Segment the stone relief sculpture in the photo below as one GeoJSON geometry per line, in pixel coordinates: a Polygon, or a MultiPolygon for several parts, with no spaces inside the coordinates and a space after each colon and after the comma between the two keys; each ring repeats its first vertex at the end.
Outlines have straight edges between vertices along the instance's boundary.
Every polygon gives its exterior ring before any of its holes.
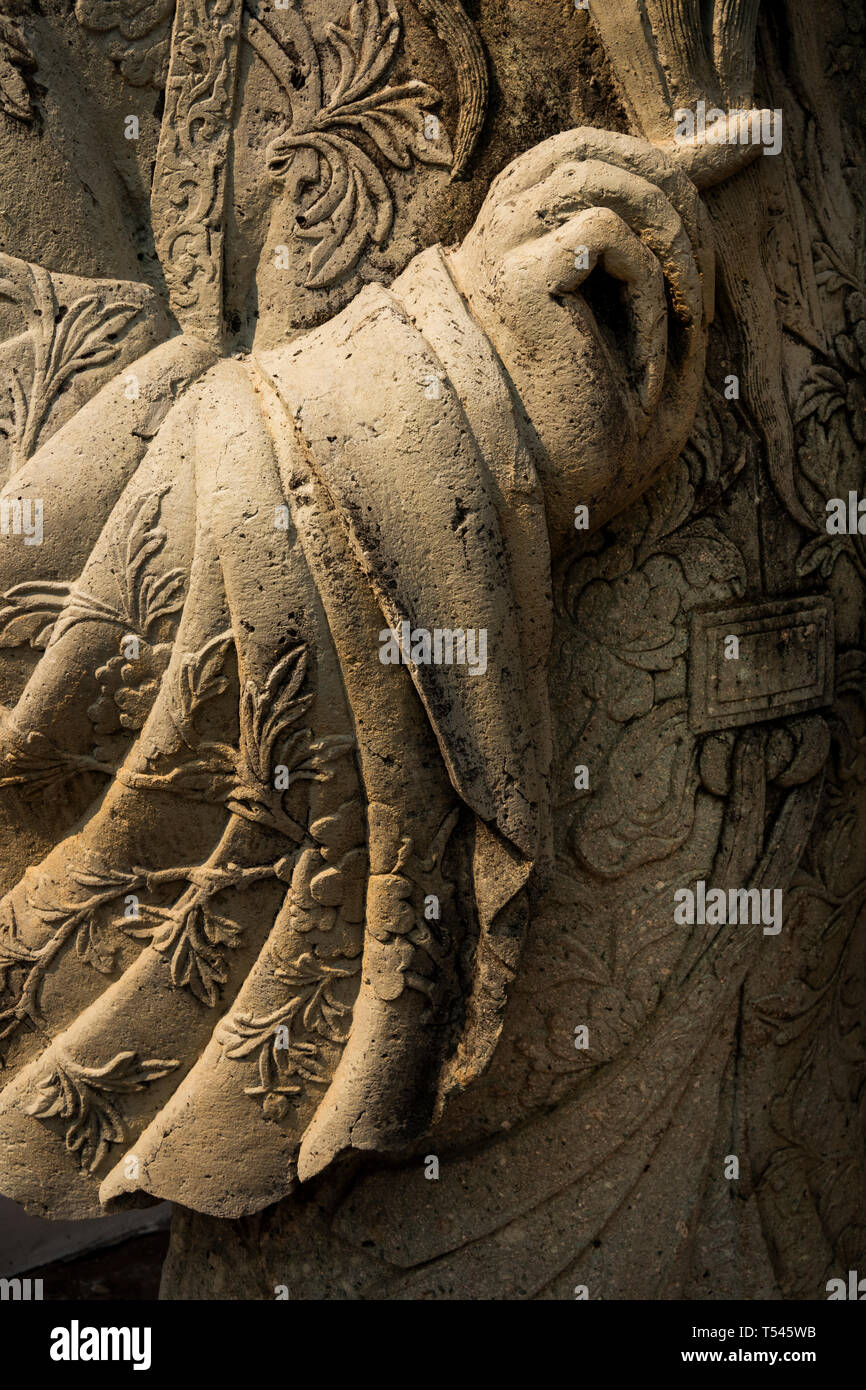
{"type": "MultiPolygon", "coordinates": [[[[146,5],[79,3],[36,19],[9,5],[0,21],[0,107],[45,163],[57,159],[71,244],[53,250],[39,209],[4,209],[0,270],[1,770],[4,881],[0,913],[0,1189],[35,1213],[78,1218],[164,1198],[177,1205],[163,1296],[355,1298],[811,1297],[863,1257],[862,1076],[863,559],[861,536],[828,529],[825,504],[862,486],[862,189],[821,148],[780,54],[794,54],[821,120],[839,107],[810,57],[800,0],[772,21],[754,1],[633,6],[607,0],[560,18],[605,110],[540,110],[484,15],[476,23],[458,1],[176,0],[146,5]],[[69,151],[51,121],[84,98],[59,71],[62,39],[94,65],[92,108],[119,144],[69,151]],[[706,909],[718,901],[757,905],[751,922],[706,909]],[[92,237],[85,188],[105,215],[92,237]],[[507,126],[526,96],[527,127],[507,126]]],[[[499,5],[522,37],[526,4],[499,5]]]]}

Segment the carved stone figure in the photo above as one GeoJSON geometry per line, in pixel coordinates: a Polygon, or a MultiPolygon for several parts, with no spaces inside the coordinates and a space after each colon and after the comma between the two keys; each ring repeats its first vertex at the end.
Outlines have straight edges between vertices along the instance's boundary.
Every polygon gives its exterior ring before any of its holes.
{"type": "Polygon", "coordinates": [[[37,1214],[82,1217],[167,1198],[177,1212],[163,1296],[254,1298],[823,1297],[826,1281],[863,1261],[862,1020],[864,567],[855,492],[862,484],[861,242],[836,243],[832,217],[861,237],[859,173],[843,182],[809,126],[796,69],[823,123],[844,104],[810,61],[802,0],[758,24],[758,3],[593,3],[591,19],[561,7],[563,97],[546,104],[531,80],[553,46],[524,0],[504,0],[474,23],[458,1],[174,0],[146,5],[79,3],[31,17],[8,5],[0,23],[0,139],[12,192],[50,175],[58,202],[4,203],[0,260],[0,634],[2,901],[0,905],[0,1189],[37,1214]],[[825,510],[852,494],[853,532],[825,526],[825,510]]]}

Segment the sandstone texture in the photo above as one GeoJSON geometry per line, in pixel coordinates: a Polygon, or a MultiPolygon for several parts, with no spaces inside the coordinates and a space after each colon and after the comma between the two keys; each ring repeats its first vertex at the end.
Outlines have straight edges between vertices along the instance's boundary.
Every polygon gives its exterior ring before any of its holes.
{"type": "Polygon", "coordinates": [[[866,823],[866,490],[863,20],[856,4],[745,0],[593,0],[588,9],[560,0],[49,0],[0,8],[0,1190],[36,1215],[81,1219],[169,1199],[176,1208],[162,1295],[169,1299],[814,1299],[866,1259],[866,1163],[864,1159],[866,823]]]}

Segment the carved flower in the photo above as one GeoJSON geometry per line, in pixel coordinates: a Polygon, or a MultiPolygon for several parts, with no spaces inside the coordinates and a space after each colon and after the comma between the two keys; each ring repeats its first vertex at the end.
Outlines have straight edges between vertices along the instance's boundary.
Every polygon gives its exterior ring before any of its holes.
{"type": "Polygon", "coordinates": [[[653,671],[668,670],[684,649],[685,635],[673,626],[680,609],[680,597],[673,585],[655,585],[643,570],[628,570],[620,575],[616,570],[631,559],[622,554],[609,557],[612,563],[601,568],[612,576],[591,582],[580,595],[575,614],[581,650],[578,659],[588,697],[607,701],[608,714],[620,723],[651,711],[654,699],[653,671]]]}
{"type": "Polygon", "coordinates": [[[859,534],[840,536],[827,533],[825,505],[830,497],[844,497],[849,489],[857,486],[862,472],[861,455],[866,439],[866,391],[862,382],[866,366],[866,295],[858,286],[860,282],[828,243],[818,242],[815,248],[816,279],[826,297],[844,292],[845,330],[834,335],[834,366],[824,361],[812,364],[804,378],[794,411],[798,447],[797,458],[800,472],[814,490],[810,504],[817,532],[803,547],[797,559],[796,572],[801,578],[816,572],[829,581],[837,562],[845,555],[862,581],[866,578],[866,549],[859,534]]]}
{"type": "MultiPolygon", "coordinates": [[[[96,734],[109,744],[101,749],[99,755],[110,761],[110,752],[126,746],[121,731],[137,731],[142,728],[153,704],[172,652],[171,643],[152,644],[140,639],[138,659],[130,660],[122,652],[97,670],[96,675],[99,685],[99,696],[87,711],[96,734]]],[[[124,635],[121,645],[128,640],[124,635]]]]}
{"type": "Polygon", "coordinates": [[[354,800],[343,804],[333,814],[319,818],[309,827],[316,845],[304,849],[298,857],[292,877],[292,889],[287,901],[287,917],[293,931],[305,932],[315,929],[330,931],[339,917],[345,922],[356,923],[362,921],[367,865],[367,857],[360,803],[354,800]]]}
{"type": "MultiPolygon", "coordinates": [[[[619,724],[649,714],[657,698],[656,675],[671,672],[664,680],[667,693],[684,688],[685,672],[682,660],[688,639],[685,611],[699,590],[706,599],[743,594],[746,572],[740,551],[705,517],[693,518],[695,494],[685,456],[641,501],[639,507],[611,525],[611,541],[595,540],[594,547],[570,562],[562,578],[561,603],[576,632],[572,663],[583,696],[603,707],[608,717],[619,724]]],[[[717,457],[721,446],[709,422],[690,448],[703,479],[718,478],[724,460],[717,457]]]]}
{"type": "Polygon", "coordinates": [[[629,724],[618,742],[599,794],[586,802],[575,824],[574,845],[581,861],[600,874],[613,877],[643,864],[666,858],[684,843],[694,824],[695,794],[698,784],[695,735],[689,729],[684,699],[673,699],[658,703],[648,715],[629,724]]]}
{"type": "Polygon", "coordinates": [[[360,960],[341,957],[339,963],[318,958],[314,951],[305,951],[286,967],[276,969],[273,976],[289,988],[289,999],[276,1010],[259,1018],[246,1011],[225,1020],[219,1036],[230,1060],[241,1060],[255,1056],[258,1069],[258,1084],[244,1087],[246,1095],[260,1098],[265,1118],[280,1121],[290,1112],[292,1098],[305,1094],[305,1082],[327,1085],[331,1072],[321,1041],[340,1048],[344,1045],[360,968],[360,960]],[[348,998],[340,989],[348,981],[348,998]],[[296,1036],[306,1032],[306,1038],[296,1036]]]}

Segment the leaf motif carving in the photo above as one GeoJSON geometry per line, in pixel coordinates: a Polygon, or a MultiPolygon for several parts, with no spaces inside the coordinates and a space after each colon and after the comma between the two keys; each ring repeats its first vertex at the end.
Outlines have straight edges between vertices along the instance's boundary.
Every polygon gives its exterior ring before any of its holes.
{"type": "Polygon", "coordinates": [[[233,634],[228,630],[211,639],[197,652],[184,654],[177,666],[169,693],[169,713],[183,743],[190,749],[198,748],[200,741],[195,725],[195,715],[204,704],[224,693],[228,686],[228,679],[223,672],[224,664],[233,644],[233,634]]]}
{"type": "Polygon", "coordinates": [[[234,864],[224,868],[213,862],[200,866],[167,870],[143,875],[147,886],[186,878],[190,886],[172,907],[146,906],[141,909],[142,926],[127,929],[128,934],[149,939],[153,947],[168,961],[173,986],[189,990],[202,1004],[212,1007],[219,1001],[221,987],[228,978],[228,952],[238,946],[242,938],[242,928],[214,908],[213,897],[227,888],[244,888],[258,882],[283,875],[288,870],[285,858],[271,864],[242,867],[234,864]]]}
{"type": "Polygon", "coordinates": [[[839,560],[846,557],[862,585],[866,583],[866,543],[859,533],[828,536],[826,506],[830,498],[845,498],[849,490],[859,488],[862,478],[862,451],[866,435],[866,392],[862,383],[866,362],[866,296],[861,282],[827,243],[817,242],[812,246],[817,282],[826,297],[844,291],[845,330],[833,337],[834,354],[812,364],[805,373],[792,411],[797,434],[797,459],[804,500],[811,510],[814,535],[804,542],[795,564],[798,576],[817,575],[828,583],[839,560]]]}
{"type": "Polygon", "coordinates": [[[588,803],[579,819],[575,833],[575,848],[582,862],[602,877],[616,877],[640,865],[667,858],[685,841],[694,825],[696,792],[698,785],[696,740],[688,728],[684,701],[672,700],[655,706],[650,713],[629,724],[618,742],[616,757],[609,770],[605,794],[588,803]]]}
{"type": "Polygon", "coordinates": [[[208,341],[220,342],[222,332],[223,290],[223,239],[232,119],[237,79],[243,0],[177,0],[163,115],[154,173],[152,206],[155,250],[162,266],[170,303],[184,329],[208,341]]]}
{"type": "Polygon", "coordinates": [[[55,399],[76,374],[96,368],[112,361],[121,348],[117,338],[141,310],[141,305],[121,298],[103,304],[96,294],[84,294],[61,312],[50,273],[45,269],[0,253],[0,296],[20,308],[27,324],[26,341],[32,357],[32,378],[28,395],[17,372],[13,370],[6,388],[11,401],[10,414],[0,419],[0,430],[12,443],[13,472],[33,454],[55,399]]]}
{"type": "Polygon", "coordinates": [[[10,988],[10,977],[13,971],[26,970],[33,965],[38,956],[38,952],[24,945],[20,938],[14,910],[10,903],[8,908],[9,920],[0,931],[0,991],[5,992],[10,988]]]}
{"type": "Polygon", "coordinates": [[[110,775],[114,770],[92,755],[72,753],[60,747],[38,731],[21,730],[10,714],[0,726],[0,787],[26,786],[34,789],[53,787],[83,773],[93,772],[110,775]]]}
{"type": "Polygon", "coordinates": [[[288,650],[274,666],[261,690],[253,680],[245,681],[240,704],[240,745],[236,765],[236,777],[227,797],[228,808],[235,814],[283,832],[300,842],[305,832],[285,811],[282,791],[275,787],[276,767],[285,767],[290,783],[306,780],[324,781],[328,774],[328,764],[351,748],[353,741],[349,736],[332,735],[315,740],[309,727],[296,727],[313,702],[314,694],[303,692],[308,660],[305,644],[300,644],[288,650]]]}
{"type": "Polygon", "coordinates": [[[245,1087],[245,1094],[261,1099],[265,1114],[270,1118],[283,1118],[288,1108],[287,1097],[302,1094],[304,1081],[325,1086],[330,1078],[317,1038],[340,1048],[347,1036],[342,1022],[351,1014],[351,1005],[336,992],[341,981],[357,977],[360,971],[360,961],[343,960],[341,964],[322,960],[310,951],[302,953],[288,968],[276,968],[273,976],[288,985],[291,992],[287,1002],[267,1015],[256,1017],[248,1011],[237,1013],[223,1024],[219,1037],[230,1060],[244,1060],[255,1053],[258,1071],[258,1084],[245,1087]],[[312,1039],[292,1036],[297,1023],[312,1039]],[[279,1030],[285,1030],[285,1042],[279,1030]]]}
{"type": "Polygon", "coordinates": [[[187,989],[201,1002],[212,1008],[219,1001],[220,988],[228,978],[228,966],[225,948],[235,948],[239,943],[242,935],[239,927],[213,910],[209,904],[194,897],[170,910],[150,908],[149,915],[164,918],[164,926],[152,934],[153,947],[168,960],[173,986],[187,989]]]}
{"type": "MultiPolygon", "coordinates": [[[[180,568],[157,574],[151,562],[166,544],[167,534],[158,521],[163,491],[158,491],[139,499],[130,517],[124,544],[114,539],[116,602],[96,596],[77,584],[34,583],[17,585],[2,596],[8,607],[0,608],[0,646],[20,645],[29,638],[31,645],[44,647],[67,636],[79,623],[105,623],[121,629],[120,653],[95,671],[100,694],[87,711],[95,729],[102,734],[141,728],[157,691],[171,645],[156,640],[160,630],[184,604],[185,574],[180,568]],[[131,634],[141,639],[135,679],[124,650],[124,639],[131,634]]],[[[111,771],[111,744],[101,743],[93,752],[102,769],[111,771]]]]}
{"type": "Polygon", "coordinates": [[[846,266],[830,244],[819,240],[813,244],[813,255],[816,283],[828,294],[833,294],[844,288],[861,288],[855,275],[846,266]]]}
{"type": "Polygon", "coordinates": [[[0,647],[16,647],[28,642],[32,648],[44,649],[50,640],[56,622],[73,589],[70,583],[38,581],[18,584],[6,591],[0,598],[5,607],[0,607],[0,647]]]}
{"type": "MultiPolygon", "coordinates": [[[[414,161],[447,167],[453,162],[448,136],[430,109],[441,100],[438,91],[417,79],[395,85],[379,85],[393,62],[402,28],[400,17],[391,0],[383,14],[377,0],[355,0],[343,25],[329,23],[325,28],[327,41],[340,63],[340,74],[322,106],[309,118],[299,117],[287,133],[276,138],[268,148],[268,168],[275,180],[287,179],[297,150],[311,150],[318,156],[319,174],[317,192],[295,219],[297,236],[314,242],[306,285],[323,289],[336,283],[354,267],[369,245],[381,246],[391,231],[394,214],[393,196],[382,173],[358,139],[363,136],[386,164],[405,171],[414,161]]],[[[323,64],[311,34],[307,31],[306,52],[315,68],[316,90],[323,90],[323,64]]]]}
{"type": "Polygon", "coordinates": [[[308,665],[305,645],[295,644],[274,664],[262,688],[250,677],[244,682],[240,703],[240,747],[201,739],[195,725],[195,715],[200,705],[222,693],[228,686],[221,669],[234,640],[230,631],[213,638],[198,652],[184,656],[175,669],[167,705],[181,745],[181,759],[162,771],[158,765],[148,770],[122,770],[121,777],[131,787],[160,786],[180,791],[196,800],[224,801],[232,815],[275,829],[298,843],[304,839],[305,829],[285,811],[283,790],[275,785],[275,768],[285,767],[290,782],[327,779],[331,763],[354,747],[351,735],[331,735],[315,740],[309,726],[295,727],[309,708],[314,695],[301,693],[308,665]]]}
{"type": "Polygon", "coordinates": [[[40,1020],[40,994],[43,982],[55,960],[71,942],[75,941],[78,958],[103,974],[112,974],[118,947],[106,941],[106,926],[98,915],[124,894],[143,888],[147,876],[136,870],[119,870],[100,863],[91,862],[70,872],[67,891],[63,893],[39,880],[27,892],[27,907],[37,920],[51,929],[51,936],[37,949],[26,949],[20,943],[14,909],[9,907],[9,920],[0,931],[0,970],[5,990],[11,966],[21,966],[25,971],[9,1003],[0,1013],[0,1038],[8,1038],[26,1023],[36,1027],[40,1020]]]}
{"type": "Polygon", "coordinates": [[[178,1060],[148,1059],[140,1061],[136,1051],[122,1051],[103,1066],[86,1067],[61,1054],[45,1077],[39,1082],[36,1096],[23,1106],[25,1113],[41,1120],[58,1118],[65,1124],[65,1142],[67,1151],[76,1155],[83,1171],[93,1174],[103,1161],[111,1146],[124,1143],[127,1137],[127,1124],[118,1098],[142,1090],[181,1066],[178,1060]]]}

